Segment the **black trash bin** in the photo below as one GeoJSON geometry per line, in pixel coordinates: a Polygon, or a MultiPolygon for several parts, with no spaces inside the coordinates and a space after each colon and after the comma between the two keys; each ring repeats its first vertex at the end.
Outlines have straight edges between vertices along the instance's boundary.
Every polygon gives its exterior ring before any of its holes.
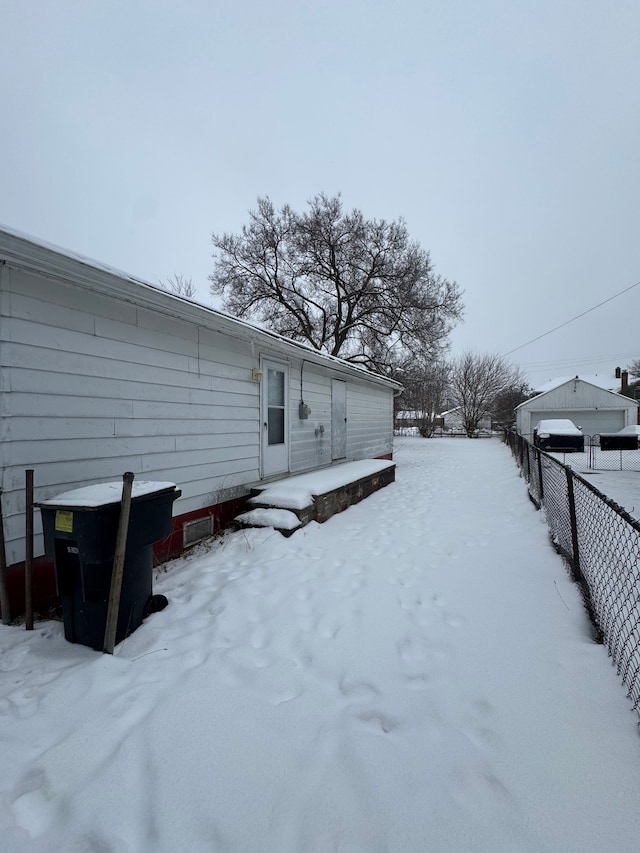
{"type": "MultiPolygon", "coordinates": [[[[121,504],[122,481],[86,487],[66,492],[39,504],[42,516],[46,554],[54,558],[57,589],[62,602],[65,637],[68,641],[85,645],[97,650],[103,649],[114,556],[121,504]]],[[[160,609],[152,593],[153,544],[171,533],[173,502],[182,494],[173,483],[141,481],[135,481],[133,487],[115,644],[119,643],[139,626],[145,616],[154,609],[160,609]]]]}

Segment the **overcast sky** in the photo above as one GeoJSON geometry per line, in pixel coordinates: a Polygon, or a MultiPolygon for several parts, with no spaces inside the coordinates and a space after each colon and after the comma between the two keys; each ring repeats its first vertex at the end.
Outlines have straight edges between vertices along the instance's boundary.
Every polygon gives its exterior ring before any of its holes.
{"type": "MultiPolygon", "coordinates": [[[[300,210],[317,192],[342,193],[344,203],[372,218],[405,219],[411,236],[430,252],[437,271],[464,289],[465,321],[452,335],[452,355],[468,349],[506,353],[640,281],[640,3],[636,0],[331,0],[233,0],[0,0],[0,223],[112,265],[154,283],[176,272],[194,280],[200,301],[212,305],[207,278],[212,269],[211,232],[238,232],[260,194],[300,210]]],[[[536,385],[559,375],[606,374],[640,356],[640,285],[575,322],[510,355],[536,385]]]]}

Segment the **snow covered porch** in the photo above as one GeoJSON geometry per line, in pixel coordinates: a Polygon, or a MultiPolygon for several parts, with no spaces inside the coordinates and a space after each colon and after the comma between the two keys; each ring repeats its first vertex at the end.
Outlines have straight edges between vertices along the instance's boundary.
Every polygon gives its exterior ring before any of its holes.
{"type": "Polygon", "coordinates": [[[248,501],[249,509],[236,517],[234,522],[240,527],[274,527],[286,536],[313,520],[321,523],[395,480],[395,463],[385,459],[370,459],[344,463],[324,469],[300,475],[295,475],[254,488],[248,501]]]}

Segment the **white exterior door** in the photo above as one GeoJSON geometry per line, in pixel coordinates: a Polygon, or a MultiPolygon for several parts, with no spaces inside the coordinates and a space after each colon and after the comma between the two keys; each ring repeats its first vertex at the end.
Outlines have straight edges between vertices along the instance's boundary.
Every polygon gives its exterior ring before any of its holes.
{"type": "Polygon", "coordinates": [[[331,390],[332,412],[332,427],[331,431],[332,445],[332,460],[338,460],[346,457],[347,441],[346,381],[332,379],[331,390]]]}
{"type": "Polygon", "coordinates": [[[288,398],[288,366],[275,362],[264,361],[261,392],[262,424],[262,476],[267,477],[288,471],[289,463],[288,432],[289,413],[288,398]]]}

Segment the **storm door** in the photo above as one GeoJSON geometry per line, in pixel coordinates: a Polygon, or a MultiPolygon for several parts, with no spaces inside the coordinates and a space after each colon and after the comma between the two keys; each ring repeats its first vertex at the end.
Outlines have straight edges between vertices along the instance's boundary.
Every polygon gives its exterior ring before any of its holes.
{"type": "Polygon", "coordinates": [[[262,472],[263,478],[288,471],[288,369],[286,365],[273,362],[264,361],[262,366],[263,370],[261,395],[262,399],[262,472]]]}

